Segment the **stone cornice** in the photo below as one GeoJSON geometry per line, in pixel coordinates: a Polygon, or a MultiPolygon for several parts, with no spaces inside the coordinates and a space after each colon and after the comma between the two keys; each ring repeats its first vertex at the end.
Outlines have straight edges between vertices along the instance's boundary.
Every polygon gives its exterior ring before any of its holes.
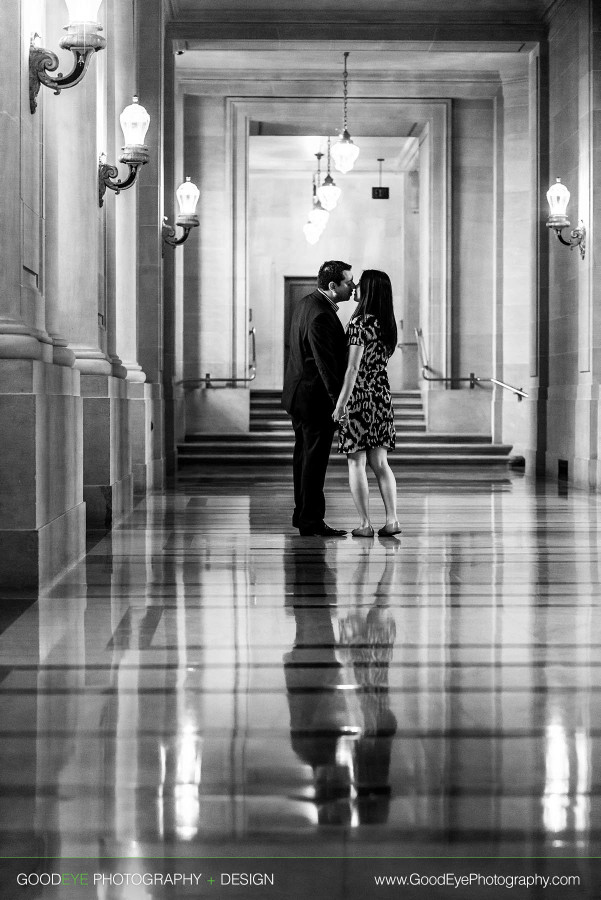
{"type": "Polygon", "coordinates": [[[178,21],[185,24],[216,22],[232,25],[242,23],[246,25],[252,22],[277,26],[292,24],[307,24],[308,19],[317,25],[330,24],[338,28],[351,24],[395,24],[410,28],[443,29],[449,27],[469,28],[484,25],[493,30],[499,26],[516,27],[539,27],[548,13],[548,7],[539,14],[525,11],[519,5],[514,7],[508,2],[502,12],[483,8],[478,9],[478,4],[471,0],[464,10],[453,9],[450,1],[448,13],[429,12],[425,2],[420,11],[403,9],[383,10],[375,4],[368,7],[350,3],[347,9],[306,9],[301,2],[285,7],[269,8],[247,3],[245,9],[227,7],[227,2],[216,5],[197,3],[194,10],[183,10],[181,0],[165,0],[169,4],[179,8],[178,21]]]}
{"type": "MultiPolygon", "coordinates": [[[[328,73],[323,73],[302,71],[246,70],[209,70],[201,71],[193,67],[188,69],[178,67],[176,78],[178,83],[192,83],[199,82],[236,84],[241,83],[262,83],[269,82],[306,84],[313,83],[322,85],[328,96],[341,96],[340,80],[328,73]]],[[[503,76],[496,70],[485,71],[461,70],[441,70],[394,70],[363,73],[353,78],[353,90],[349,90],[349,100],[361,92],[361,84],[436,82],[452,83],[457,82],[499,83],[503,76]]]]}
{"type": "Polygon", "coordinates": [[[342,21],[334,18],[302,17],[297,11],[294,17],[274,19],[273,15],[264,19],[258,14],[249,19],[238,16],[230,19],[225,14],[213,12],[205,18],[181,19],[168,23],[167,37],[178,40],[197,39],[205,41],[268,40],[285,42],[303,40],[313,40],[321,43],[382,40],[413,41],[427,44],[453,42],[536,42],[545,39],[547,30],[544,22],[512,22],[489,20],[476,22],[467,20],[463,23],[456,20],[448,24],[431,24],[383,16],[342,21]]]}

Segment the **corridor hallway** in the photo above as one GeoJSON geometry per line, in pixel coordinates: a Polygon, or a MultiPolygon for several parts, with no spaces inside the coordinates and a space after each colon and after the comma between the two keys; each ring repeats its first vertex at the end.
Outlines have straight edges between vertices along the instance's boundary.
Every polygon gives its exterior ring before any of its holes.
{"type": "MultiPolygon", "coordinates": [[[[5,594],[0,611],[2,898],[120,898],[224,896],[341,898],[393,896],[389,890],[361,887],[349,868],[352,857],[409,857],[409,872],[428,871],[424,857],[514,857],[512,872],[528,870],[524,857],[545,857],[536,863],[540,871],[576,873],[589,880],[601,832],[599,802],[601,646],[599,496],[551,484],[535,484],[514,472],[419,469],[398,478],[402,539],[302,538],[290,526],[292,494],[287,472],[250,479],[241,471],[149,496],[44,597],[5,594]],[[156,872],[152,858],[195,857],[204,881],[198,889],[124,886],[17,888],[17,872],[156,872]],[[235,871],[277,872],[275,887],[241,889],[203,883],[233,866],[225,857],[261,857],[232,863],[235,871]],[[311,881],[298,859],[276,865],[272,857],[326,857],[319,880],[311,881]],[[297,890],[284,886],[286,863],[295,873],[297,890]]],[[[353,528],[355,515],[343,472],[328,476],[328,522],[353,528]]],[[[436,889],[416,890],[415,896],[443,897],[436,889]]],[[[382,519],[379,501],[373,500],[374,525],[382,519]]],[[[459,871],[461,863],[451,859],[442,871],[459,871]]],[[[184,862],[170,859],[171,871],[183,871],[184,862]]],[[[582,889],[561,896],[596,896],[582,889]]],[[[380,875],[394,870],[378,862],[380,875]]]]}

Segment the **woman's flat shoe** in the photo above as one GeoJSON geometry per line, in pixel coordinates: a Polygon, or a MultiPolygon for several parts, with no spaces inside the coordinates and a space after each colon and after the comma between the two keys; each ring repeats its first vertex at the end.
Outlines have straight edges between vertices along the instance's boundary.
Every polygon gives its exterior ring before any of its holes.
{"type": "Polygon", "coordinates": [[[373,527],[369,526],[359,527],[352,530],[351,534],[355,537],[359,537],[372,538],[374,535],[374,531],[373,527]]]}
{"type": "Polygon", "coordinates": [[[378,530],[378,535],[382,537],[391,536],[395,535],[400,534],[402,530],[398,524],[385,525],[378,530]]]}

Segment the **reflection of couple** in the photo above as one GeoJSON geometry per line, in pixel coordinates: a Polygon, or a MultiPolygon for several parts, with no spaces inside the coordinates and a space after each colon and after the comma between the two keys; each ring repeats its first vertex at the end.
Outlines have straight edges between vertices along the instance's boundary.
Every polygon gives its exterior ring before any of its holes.
{"type": "Polygon", "coordinates": [[[388,674],[396,631],[395,621],[388,607],[388,599],[394,575],[395,561],[392,549],[387,553],[385,568],[374,594],[368,587],[369,549],[367,546],[351,581],[355,585],[356,604],[339,623],[339,641],[335,636],[331,605],[336,598],[335,577],[327,562],[325,543],[311,550],[311,591],[303,592],[302,588],[307,562],[298,545],[292,544],[284,558],[287,585],[294,596],[293,603],[296,631],[293,649],[283,657],[289,705],[292,747],[301,760],[312,767],[319,820],[321,824],[348,821],[355,808],[362,823],[382,822],[387,820],[390,795],[389,775],[392,743],[398,725],[390,707],[388,674]]]}
{"type": "Polygon", "coordinates": [[[400,533],[396,510],[396,482],[387,460],[387,452],[395,446],[394,416],[386,365],[396,346],[397,334],[390,279],[384,272],[369,269],[363,272],[358,286],[354,285],[350,265],[341,261],[327,261],[320,267],[317,290],[297,302],[291,319],[289,360],[284,380],[283,405],[291,415],[295,434],[293,467],[295,508],[292,522],[302,535],[343,536],[345,531],[329,527],[324,521],[325,509],[324,482],[335,424],[339,426],[339,452],[347,454],[350,490],[361,521],[352,533],[357,537],[371,537],[374,533],[369,516],[369,492],[366,468],[367,462],[375,474],[385,507],[386,521],[379,533],[382,537],[400,533]],[[359,303],[346,334],[337,316],[338,304],[351,298],[354,290],[359,303]]]}

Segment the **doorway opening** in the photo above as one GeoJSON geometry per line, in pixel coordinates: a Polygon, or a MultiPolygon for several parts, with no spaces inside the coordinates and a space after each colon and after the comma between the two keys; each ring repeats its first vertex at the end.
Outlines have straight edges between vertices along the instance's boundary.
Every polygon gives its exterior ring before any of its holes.
{"type": "Polygon", "coordinates": [[[312,292],[316,287],[316,276],[296,277],[291,277],[285,276],[284,281],[284,331],[283,336],[284,354],[282,379],[286,370],[289,356],[289,338],[291,317],[295,302],[312,292]]]}

